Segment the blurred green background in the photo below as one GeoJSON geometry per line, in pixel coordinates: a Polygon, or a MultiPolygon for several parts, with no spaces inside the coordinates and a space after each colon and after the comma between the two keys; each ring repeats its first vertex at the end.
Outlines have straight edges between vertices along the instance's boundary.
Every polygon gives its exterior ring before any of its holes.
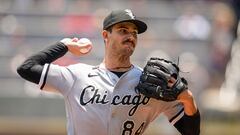
{"type": "MultiPolygon", "coordinates": [[[[87,37],[93,42],[93,49],[91,53],[83,57],[75,57],[70,54],[65,55],[54,63],[65,66],[79,62],[96,65],[100,63],[104,54],[104,46],[101,36],[102,22],[104,17],[113,9],[123,9],[127,8],[132,9],[136,16],[144,20],[148,25],[148,30],[143,34],[139,35],[138,45],[132,59],[133,63],[143,67],[149,57],[154,56],[165,58],[177,62],[179,57],[179,66],[181,70],[181,75],[185,77],[189,83],[189,87],[192,91],[196,99],[202,117],[201,130],[202,135],[240,135],[240,106],[239,102],[240,92],[240,65],[239,61],[240,53],[240,42],[237,36],[237,29],[240,9],[238,0],[186,0],[106,0],[0,0],[0,135],[66,135],[66,120],[64,102],[62,96],[56,94],[41,92],[37,86],[22,79],[16,73],[16,68],[25,58],[38,51],[60,40],[65,37],[87,37]]],[[[154,121],[146,131],[145,135],[178,135],[177,131],[168,123],[165,117],[162,115],[154,121]]]]}

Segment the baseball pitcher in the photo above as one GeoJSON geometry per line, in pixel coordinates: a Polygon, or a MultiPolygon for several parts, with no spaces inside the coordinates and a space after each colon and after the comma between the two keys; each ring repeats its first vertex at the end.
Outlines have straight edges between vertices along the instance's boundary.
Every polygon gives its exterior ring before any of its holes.
{"type": "Polygon", "coordinates": [[[91,42],[86,39],[70,38],[66,38],[33,55],[28,58],[18,67],[17,71],[21,77],[39,85],[40,89],[48,91],[55,91],[62,94],[65,101],[67,120],[67,129],[68,135],[142,135],[151,122],[157,118],[160,114],[164,114],[172,125],[183,135],[199,135],[200,131],[200,115],[192,94],[188,89],[186,80],[179,76],[179,69],[177,65],[170,61],[158,58],[151,58],[143,69],[131,63],[130,58],[134,51],[137,44],[137,39],[138,35],[146,31],[147,27],[146,23],[137,19],[130,9],[112,11],[104,20],[103,25],[102,35],[104,42],[105,54],[102,63],[96,66],[81,63],[72,65],[65,67],[52,64],[52,62],[69,52],[78,56],[82,56],[90,52],[92,48],[91,42]]]}

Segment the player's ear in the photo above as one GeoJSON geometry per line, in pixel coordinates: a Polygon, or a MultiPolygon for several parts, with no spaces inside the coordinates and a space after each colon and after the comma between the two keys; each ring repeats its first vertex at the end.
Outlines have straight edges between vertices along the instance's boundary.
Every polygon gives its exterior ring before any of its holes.
{"type": "Polygon", "coordinates": [[[108,36],[109,32],[107,30],[103,30],[102,32],[102,36],[104,40],[105,43],[106,41],[107,40],[109,35],[108,36]]]}

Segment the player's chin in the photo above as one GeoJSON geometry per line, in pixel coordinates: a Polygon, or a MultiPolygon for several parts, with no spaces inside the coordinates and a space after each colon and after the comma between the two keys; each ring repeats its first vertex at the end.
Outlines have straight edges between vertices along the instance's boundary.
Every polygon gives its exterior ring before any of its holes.
{"type": "Polygon", "coordinates": [[[133,51],[134,53],[135,48],[135,44],[128,42],[124,44],[123,43],[124,48],[124,52],[128,54],[132,55],[133,51]]]}
{"type": "Polygon", "coordinates": [[[135,49],[136,48],[131,48],[129,47],[124,50],[125,55],[131,56],[133,53],[135,49]]]}

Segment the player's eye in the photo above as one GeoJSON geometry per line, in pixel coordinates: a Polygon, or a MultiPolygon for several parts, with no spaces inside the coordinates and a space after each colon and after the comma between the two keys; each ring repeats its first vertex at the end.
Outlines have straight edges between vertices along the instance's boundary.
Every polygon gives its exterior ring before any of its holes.
{"type": "Polygon", "coordinates": [[[131,32],[128,30],[124,28],[122,28],[118,30],[118,33],[121,35],[126,35],[130,34],[136,38],[138,33],[137,30],[135,30],[132,32],[131,32]]]}
{"type": "Polygon", "coordinates": [[[138,34],[137,30],[134,30],[132,33],[133,35],[137,35],[138,34]]]}
{"type": "Polygon", "coordinates": [[[137,37],[137,33],[138,34],[137,30],[133,30],[135,31],[131,32],[134,37],[137,37]]]}
{"type": "Polygon", "coordinates": [[[129,30],[128,32],[127,30],[122,28],[123,29],[119,29],[118,32],[118,33],[122,35],[129,34],[129,30]]]}

